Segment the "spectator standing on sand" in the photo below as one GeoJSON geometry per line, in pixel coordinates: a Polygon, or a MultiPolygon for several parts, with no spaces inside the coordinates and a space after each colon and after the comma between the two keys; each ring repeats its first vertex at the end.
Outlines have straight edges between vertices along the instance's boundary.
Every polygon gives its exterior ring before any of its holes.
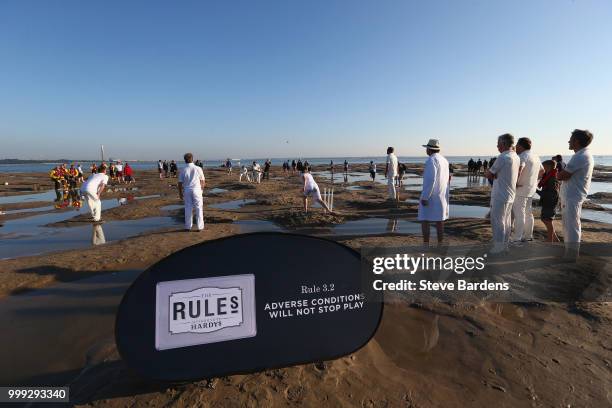
{"type": "Polygon", "coordinates": [[[349,171],[349,164],[347,160],[345,160],[343,166],[344,173],[347,174],[349,171]]]}
{"type": "Polygon", "coordinates": [[[493,182],[491,193],[491,204],[490,217],[493,235],[493,247],[490,253],[499,253],[507,250],[511,229],[511,215],[512,205],[515,198],[520,160],[518,156],[513,150],[514,138],[512,135],[507,133],[498,137],[497,147],[500,154],[487,172],[486,177],[493,182]]]}
{"type": "Polygon", "coordinates": [[[444,228],[444,222],[449,216],[449,185],[450,177],[448,161],[440,154],[440,145],[438,140],[434,139],[430,139],[428,143],[424,146],[429,157],[425,163],[423,175],[423,186],[418,209],[418,219],[421,223],[424,243],[428,245],[430,238],[430,222],[436,222],[437,238],[439,244],[443,242],[444,228]]]}
{"type": "Polygon", "coordinates": [[[133,169],[126,161],[124,169],[124,174],[125,180],[128,184],[132,184],[135,183],[135,179],[133,175],[133,169]]]}
{"type": "Polygon", "coordinates": [[[388,198],[392,200],[396,200],[397,194],[395,186],[395,178],[398,174],[398,162],[397,158],[394,153],[394,147],[387,147],[387,159],[385,171],[385,175],[387,178],[388,194],[388,198]]]}
{"type": "Polygon", "coordinates": [[[81,192],[84,196],[90,212],[93,222],[101,222],[101,210],[102,212],[100,196],[108,183],[109,178],[106,174],[107,167],[103,164],[98,169],[97,173],[90,176],[81,187],[81,192]]]}
{"type": "Polygon", "coordinates": [[[301,173],[302,171],[303,173],[304,168],[303,164],[301,160],[302,159],[298,159],[297,166],[296,164],[297,171],[301,173]]]}
{"type": "Polygon", "coordinates": [[[165,178],[169,178],[168,177],[169,166],[167,160],[164,160],[163,162],[163,166],[164,176],[165,178]]]}
{"type": "Polygon", "coordinates": [[[330,160],[330,165],[329,169],[332,174],[334,173],[334,164],[333,160],[330,160]]]}
{"type": "Polygon", "coordinates": [[[108,175],[111,182],[112,182],[116,181],[116,171],[115,164],[111,162],[109,165],[108,171],[108,175]]]}
{"type": "Polygon", "coordinates": [[[69,185],[70,190],[75,190],[77,189],[78,181],[78,171],[75,167],[73,163],[67,171],[68,175],[68,179],[69,185]]]}
{"type": "Polygon", "coordinates": [[[163,164],[161,160],[159,160],[158,163],[158,168],[159,176],[160,180],[163,179],[163,164]]]}
{"type": "Polygon", "coordinates": [[[310,167],[305,167],[302,175],[303,183],[303,196],[304,212],[308,213],[308,197],[311,196],[313,200],[319,203],[327,212],[332,212],[322,199],[319,187],[310,173],[310,167]]]}
{"type": "Polygon", "coordinates": [[[184,229],[190,232],[193,225],[193,217],[195,211],[196,223],[198,231],[204,230],[203,205],[203,200],[202,193],[205,186],[205,178],[202,169],[193,163],[193,157],[192,153],[186,153],[184,156],[186,167],[181,170],[178,181],[179,198],[184,201],[185,206],[184,210],[185,220],[184,229]]]}
{"type": "Polygon", "coordinates": [[[557,156],[553,156],[552,160],[554,160],[557,164],[557,171],[559,172],[565,169],[566,165],[566,164],[563,160],[563,159],[562,155],[555,155],[557,156]]]}
{"type": "Polygon", "coordinates": [[[292,159],[291,165],[292,173],[293,174],[295,174],[297,166],[295,159],[292,159]]]}
{"type": "Polygon", "coordinates": [[[226,169],[227,171],[227,175],[230,176],[231,176],[232,172],[232,166],[233,168],[232,161],[228,158],[227,157],[225,164],[226,169]]]}
{"type": "Polygon", "coordinates": [[[267,159],[264,164],[264,179],[269,180],[270,174],[271,163],[270,159],[267,159]]]}
{"type": "Polygon", "coordinates": [[[545,171],[538,185],[540,189],[535,192],[540,195],[541,215],[541,219],[547,230],[547,242],[558,242],[560,241],[555,231],[553,222],[559,199],[559,182],[557,179],[557,175],[556,162],[553,160],[545,160],[542,164],[545,171]]]}
{"type": "Polygon", "coordinates": [[[119,161],[116,166],[116,173],[117,179],[119,183],[123,183],[124,181],[124,169],[123,165],[121,161],[119,161]]]}
{"type": "Polygon", "coordinates": [[[570,150],[575,152],[563,170],[559,172],[558,179],[562,180],[561,189],[561,202],[562,212],[563,234],[566,249],[578,251],[581,239],[581,224],[580,220],[582,205],[588,194],[590,187],[592,174],[594,166],[594,159],[588,147],[591,143],[593,139],[592,133],[587,130],[574,129],[568,142],[570,150]]]}
{"type": "Polygon", "coordinates": [[[174,161],[176,160],[172,160],[170,164],[170,169],[171,177],[177,177],[178,173],[178,167],[176,162],[174,161]]]}
{"type": "Polygon", "coordinates": [[[524,137],[518,139],[516,146],[516,152],[519,156],[520,162],[516,190],[516,195],[512,209],[512,214],[514,218],[514,231],[511,237],[511,241],[533,241],[533,233],[534,219],[532,211],[532,200],[537,188],[538,180],[544,171],[539,158],[531,152],[532,141],[528,138],[524,137]]]}
{"type": "Polygon", "coordinates": [[[54,188],[56,195],[56,201],[60,201],[63,188],[62,181],[61,171],[59,165],[57,165],[50,171],[49,176],[50,177],[54,184],[54,188]]]}
{"type": "Polygon", "coordinates": [[[77,164],[78,178],[78,182],[83,183],[84,181],[84,173],[81,164],[77,164]]]}
{"type": "Polygon", "coordinates": [[[91,168],[90,166],[91,174],[96,174],[98,170],[97,167],[96,163],[92,163],[91,168]]]}
{"type": "Polygon", "coordinates": [[[373,183],[375,181],[376,173],[376,164],[372,161],[371,160],[369,166],[368,170],[373,183]]]}
{"type": "Polygon", "coordinates": [[[403,185],[403,179],[405,174],[407,170],[407,166],[403,163],[399,163],[398,166],[398,176],[396,179],[396,187],[399,188],[403,185]]]}

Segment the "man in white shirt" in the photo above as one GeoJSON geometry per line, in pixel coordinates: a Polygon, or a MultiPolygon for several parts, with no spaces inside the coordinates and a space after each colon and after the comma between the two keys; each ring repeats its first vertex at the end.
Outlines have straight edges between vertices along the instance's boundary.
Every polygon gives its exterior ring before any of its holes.
{"type": "Polygon", "coordinates": [[[81,187],[81,191],[84,196],[94,222],[101,222],[101,204],[100,197],[106,186],[109,178],[106,174],[106,165],[102,164],[98,169],[98,172],[91,175],[81,187]]]}
{"type": "Polygon", "coordinates": [[[591,179],[594,166],[594,159],[588,147],[591,143],[593,139],[592,133],[587,130],[581,130],[577,129],[573,131],[569,140],[569,149],[574,151],[575,153],[565,167],[558,175],[558,179],[562,180],[561,191],[562,219],[565,246],[569,249],[578,249],[581,238],[581,223],[580,221],[582,205],[588,194],[590,187],[591,179]]]}
{"type": "Polygon", "coordinates": [[[179,177],[178,189],[180,199],[184,201],[185,207],[184,211],[185,215],[185,230],[190,231],[193,224],[193,213],[195,209],[196,220],[198,231],[204,230],[203,205],[203,201],[202,192],[205,185],[205,178],[201,167],[196,166],[193,162],[193,155],[187,152],[184,156],[186,167],[181,170],[179,177]]]}
{"type": "Polygon", "coordinates": [[[159,178],[162,179],[163,179],[163,164],[161,160],[158,161],[158,166],[159,178]]]}
{"type": "Polygon", "coordinates": [[[328,205],[323,201],[318,184],[316,182],[310,172],[311,169],[310,166],[306,166],[303,171],[302,178],[304,182],[303,187],[303,204],[304,212],[308,213],[308,196],[312,197],[314,202],[318,202],[327,212],[332,212],[328,205]]]}
{"type": "Polygon", "coordinates": [[[524,137],[518,139],[516,146],[516,153],[518,154],[520,161],[518,177],[516,189],[516,195],[512,209],[512,214],[514,218],[514,231],[510,241],[529,241],[533,240],[533,231],[534,219],[532,211],[532,199],[536,191],[539,178],[544,170],[539,157],[532,153],[531,148],[532,143],[529,138],[524,137]]]}
{"type": "Polygon", "coordinates": [[[387,159],[385,171],[385,175],[387,178],[389,199],[396,200],[397,194],[395,187],[395,179],[398,174],[398,162],[397,158],[394,153],[394,147],[388,147],[387,152],[387,159]]]}
{"type": "Polygon", "coordinates": [[[239,175],[239,181],[240,183],[244,175],[248,182],[251,182],[251,179],[249,175],[247,167],[244,165],[241,166],[241,171],[239,175]]]}
{"type": "Polygon", "coordinates": [[[116,165],[115,166],[117,177],[119,183],[123,183],[124,179],[123,170],[123,165],[121,161],[118,161],[116,165]]]}
{"type": "Polygon", "coordinates": [[[449,216],[448,196],[450,176],[449,175],[449,163],[440,153],[440,145],[438,140],[434,139],[430,139],[427,145],[422,145],[427,148],[426,152],[429,157],[425,163],[423,178],[423,187],[420,199],[418,211],[418,219],[421,223],[424,243],[428,246],[430,235],[430,222],[436,223],[438,245],[443,242],[444,226],[444,222],[449,216]]]}
{"type": "Polygon", "coordinates": [[[262,173],[261,166],[255,161],[253,161],[252,170],[252,174],[253,182],[261,183],[261,177],[262,173]]]}
{"type": "Polygon", "coordinates": [[[515,198],[520,160],[516,153],[513,151],[514,137],[510,134],[505,134],[498,137],[497,147],[500,154],[494,162],[493,166],[486,172],[486,177],[494,182],[491,192],[491,206],[490,217],[493,235],[493,247],[490,253],[499,253],[506,250],[509,242],[511,226],[511,209],[515,198]]]}

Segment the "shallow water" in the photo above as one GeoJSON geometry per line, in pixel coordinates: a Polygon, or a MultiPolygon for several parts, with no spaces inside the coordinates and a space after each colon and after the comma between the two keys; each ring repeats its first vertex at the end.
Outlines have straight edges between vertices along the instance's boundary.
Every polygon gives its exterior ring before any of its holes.
{"type": "Polygon", "coordinates": [[[182,209],[184,209],[184,205],[182,204],[175,204],[173,205],[169,205],[161,207],[160,206],[160,210],[165,211],[172,211],[182,209]]]}
{"type": "Polygon", "coordinates": [[[239,200],[235,200],[224,202],[209,205],[210,208],[226,210],[233,210],[241,208],[244,205],[254,203],[258,200],[252,199],[241,199],[239,200]]]}
{"type": "MultiPolygon", "coordinates": [[[[451,204],[449,208],[449,214],[450,218],[484,218],[490,211],[489,207],[481,206],[463,205],[455,204],[451,204]]],[[[406,199],[405,202],[413,204],[419,204],[419,199],[406,199]]]]}
{"type": "Polygon", "coordinates": [[[228,191],[227,189],[219,188],[213,188],[208,192],[211,194],[220,194],[224,193],[228,191]]]}
{"type": "Polygon", "coordinates": [[[260,220],[241,220],[235,221],[232,224],[238,226],[238,233],[266,232],[272,231],[277,232],[283,231],[284,229],[270,221],[260,220]]]}
{"type": "Polygon", "coordinates": [[[9,229],[5,229],[9,223],[8,221],[2,229],[0,249],[0,259],[14,258],[18,257],[36,255],[53,251],[78,249],[111,242],[127,238],[168,227],[181,225],[173,217],[151,217],[133,220],[109,221],[102,224],[83,223],[73,227],[45,227],[30,221],[32,217],[27,219],[29,223],[17,225],[8,225],[9,229]]]}
{"type": "Polygon", "coordinates": [[[589,220],[604,223],[612,224],[612,213],[605,211],[601,211],[583,209],[581,213],[581,220],[589,220]]]}
{"type": "Polygon", "coordinates": [[[452,204],[451,203],[449,210],[449,214],[450,218],[484,218],[489,213],[490,209],[489,207],[452,204]]]}
{"type": "Polygon", "coordinates": [[[40,207],[24,209],[20,209],[3,211],[3,214],[10,215],[8,214],[29,213],[36,212],[51,211],[55,209],[55,207],[53,206],[47,206],[43,207],[40,207]]]}
{"type": "Polygon", "coordinates": [[[40,193],[28,194],[9,196],[0,197],[0,204],[9,204],[29,202],[44,201],[49,202],[55,200],[56,196],[55,190],[50,190],[40,193]]]}
{"type": "Polygon", "coordinates": [[[359,220],[350,221],[337,225],[332,228],[332,235],[370,235],[390,232],[402,234],[414,234],[421,233],[421,227],[418,222],[401,219],[385,218],[371,218],[359,220]]]}

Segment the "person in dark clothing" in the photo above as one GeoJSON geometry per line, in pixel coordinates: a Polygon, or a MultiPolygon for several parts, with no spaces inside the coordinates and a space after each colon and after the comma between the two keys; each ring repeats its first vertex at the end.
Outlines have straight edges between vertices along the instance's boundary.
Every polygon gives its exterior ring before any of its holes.
{"type": "Polygon", "coordinates": [[[264,171],[263,178],[267,180],[269,180],[270,171],[271,163],[271,162],[268,158],[265,162],[264,167],[264,171]]]}
{"type": "Polygon", "coordinates": [[[399,163],[398,168],[398,176],[396,179],[396,185],[397,187],[401,187],[403,184],[403,180],[404,176],[407,171],[407,166],[403,163],[399,163]]]}
{"type": "Polygon", "coordinates": [[[167,161],[165,159],[163,163],[164,177],[167,178],[168,178],[169,166],[167,161]]]}
{"type": "Polygon", "coordinates": [[[555,212],[559,199],[559,186],[560,184],[557,178],[557,163],[552,160],[547,160],[542,163],[545,172],[538,184],[539,189],[535,192],[540,195],[540,203],[542,208],[541,213],[541,220],[546,226],[548,237],[548,242],[558,242],[560,241],[555,231],[553,221],[555,216],[555,212]]]}
{"type": "Polygon", "coordinates": [[[303,172],[304,168],[303,164],[301,160],[302,159],[298,159],[297,165],[296,165],[298,173],[299,172],[303,172]]]}
{"type": "Polygon", "coordinates": [[[293,159],[291,163],[292,174],[294,174],[296,170],[297,166],[295,159],[293,159]]]}
{"type": "MultiPolygon", "coordinates": [[[[489,160],[489,168],[492,168],[494,163],[496,159],[495,157],[494,157],[489,160]]],[[[489,184],[492,186],[493,182],[493,179],[488,179],[489,184]]]]}

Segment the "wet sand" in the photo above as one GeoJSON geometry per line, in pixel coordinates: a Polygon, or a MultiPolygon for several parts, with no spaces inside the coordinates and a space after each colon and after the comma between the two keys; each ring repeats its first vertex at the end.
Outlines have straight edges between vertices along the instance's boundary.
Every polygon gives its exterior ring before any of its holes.
{"type": "MultiPolygon", "coordinates": [[[[126,199],[127,203],[102,212],[107,223],[167,216],[175,222],[170,226],[100,245],[0,261],[0,315],[11,329],[5,332],[0,358],[9,363],[0,383],[25,384],[71,384],[71,394],[81,404],[100,406],[287,406],[409,406],[420,407],[455,406],[605,406],[612,403],[612,308],[610,303],[564,304],[482,304],[470,307],[441,303],[417,305],[388,296],[382,324],[372,342],[356,353],[338,360],[179,385],[154,384],[135,377],[122,363],[113,344],[114,313],[123,292],[138,273],[169,254],[202,241],[261,228],[311,233],[334,239],[352,247],[417,245],[421,242],[419,225],[415,223],[417,190],[403,191],[399,203],[386,202],[386,185],[362,180],[344,186],[341,172],[334,174],[335,215],[326,215],[317,207],[306,215],[301,212],[300,181],[274,168],[270,180],[258,185],[237,182],[237,173],[230,177],[221,170],[206,170],[205,209],[206,230],[201,233],[182,232],[182,211],[174,179],[160,181],[156,171],[136,172],[138,190],[107,193],[103,199],[126,199]],[[210,206],[238,199],[237,203],[223,209],[210,206]],[[214,187],[228,191],[209,194],[214,187]]],[[[447,222],[448,244],[482,243],[492,239],[488,219],[453,218],[447,222]]],[[[11,175],[17,188],[0,191],[2,198],[47,190],[46,175],[11,175]]],[[[486,206],[489,200],[486,185],[453,189],[451,204],[486,206]]],[[[611,242],[612,225],[598,222],[583,222],[584,242],[611,242]]],[[[86,224],[81,210],[65,220],[46,224],[50,228],[80,228],[86,224]]],[[[49,201],[35,201],[0,205],[2,211],[49,206],[49,201]]],[[[26,221],[32,214],[2,215],[2,223],[26,221]]],[[[536,216],[535,239],[542,240],[546,232],[536,216]]],[[[332,188],[330,177],[315,177],[321,188],[332,188]]],[[[598,203],[610,202],[611,195],[604,193],[595,196],[598,203]]],[[[352,166],[351,173],[365,175],[365,166],[352,166]]],[[[419,165],[410,169],[418,175],[419,165]]]]}

